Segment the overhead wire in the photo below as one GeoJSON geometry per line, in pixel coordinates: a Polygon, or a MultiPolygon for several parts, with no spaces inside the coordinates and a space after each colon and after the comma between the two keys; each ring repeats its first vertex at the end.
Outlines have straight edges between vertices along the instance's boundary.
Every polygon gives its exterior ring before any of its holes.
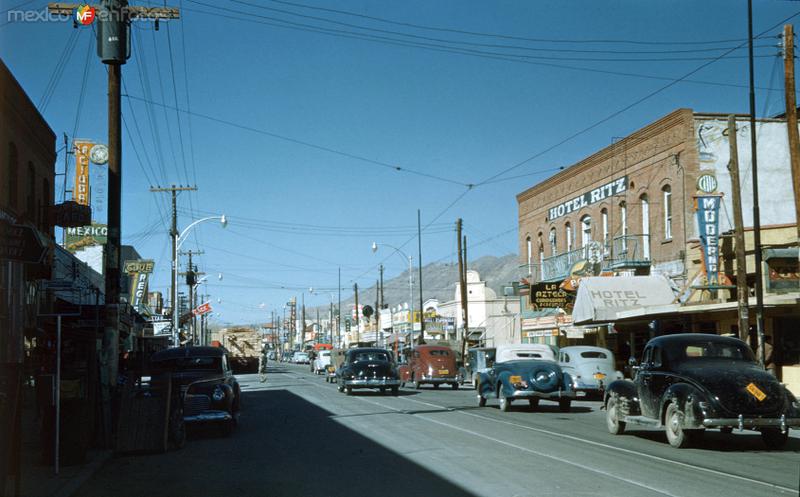
{"type": "Polygon", "coordinates": [[[41,114],[44,113],[48,106],[62,76],[65,69],[68,65],[78,40],[81,34],[82,30],[74,29],[70,35],[55,66],[37,106],[41,114]]]}

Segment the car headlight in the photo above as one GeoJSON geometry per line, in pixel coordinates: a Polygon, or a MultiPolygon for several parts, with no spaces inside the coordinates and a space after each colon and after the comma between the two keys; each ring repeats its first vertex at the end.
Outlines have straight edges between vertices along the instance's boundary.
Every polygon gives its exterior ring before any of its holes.
{"type": "Polygon", "coordinates": [[[225,392],[218,386],[217,386],[214,391],[212,395],[212,399],[216,402],[218,402],[222,401],[225,397],[225,392]]]}
{"type": "Polygon", "coordinates": [[[545,383],[549,380],[550,376],[551,375],[546,372],[543,371],[536,374],[534,380],[538,383],[545,383]]]}

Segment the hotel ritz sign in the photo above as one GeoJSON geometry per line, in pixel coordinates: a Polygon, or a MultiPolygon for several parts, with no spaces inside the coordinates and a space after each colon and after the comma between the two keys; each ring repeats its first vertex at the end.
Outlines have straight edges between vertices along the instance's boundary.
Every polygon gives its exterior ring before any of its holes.
{"type": "Polygon", "coordinates": [[[574,212],[578,211],[582,208],[622,193],[626,191],[628,186],[628,176],[626,175],[582,194],[572,199],[557,205],[549,209],[548,216],[548,222],[574,212]]]}

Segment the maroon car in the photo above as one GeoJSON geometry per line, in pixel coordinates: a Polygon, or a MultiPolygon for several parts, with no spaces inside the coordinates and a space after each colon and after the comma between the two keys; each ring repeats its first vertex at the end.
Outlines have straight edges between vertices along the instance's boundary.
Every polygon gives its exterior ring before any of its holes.
{"type": "Polygon", "coordinates": [[[442,384],[450,384],[453,389],[458,389],[460,381],[459,373],[456,363],[456,354],[449,347],[432,345],[419,345],[404,351],[407,362],[398,367],[402,383],[411,383],[415,389],[419,389],[422,384],[432,384],[436,389],[442,384]]]}

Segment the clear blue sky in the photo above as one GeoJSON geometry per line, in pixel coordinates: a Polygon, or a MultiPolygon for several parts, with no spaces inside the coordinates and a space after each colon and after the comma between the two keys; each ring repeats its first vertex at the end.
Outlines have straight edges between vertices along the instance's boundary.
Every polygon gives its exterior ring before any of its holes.
{"type": "MultiPolygon", "coordinates": [[[[224,213],[232,220],[226,231],[212,223],[200,224],[182,248],[206,251],[198,260],[200,269],[212,274],[206,286],[223,321],[262,321],[304,288],[321,289],[318,295],[306,295],[306,304],[326,304],[336,287],[336,270],[341,265],[343,287],[374,285],[378,263],[385,258],[388,278],[404,271],[405,263],[385,248],[373,255],[369,246],[375,241],[401,246],[416,258],[416,210],[421,208],[423,225],[436,221],[423,235],[423,262],[455,260],[454,221],[461,216],[470,243],[491,239],[470,249],[470,257],[517,253],[517,193],[619,138],[681,106],[708,112],[748,112],[746,50],[737,50],[688,77],[695,82],[680,82],[502,176],[526,176],[468,189],[462,184],[476,184],[545,150],[683,76],[746,39],[746,1],[475,1],[453,0],[358,1],[182,0],[167,4],[182,7],[182,20],[154,25],[138,21],[133,29],[135,55],[122,70],[127,93],[122,108],[130,133],[123,132],[123,240],[157,263],[151,288],[169,292],[168,195],[149,193],[150,184],[197,184],[199,192],[179,196],[180,227],[204,215],[224,213]],[[385,164],[418,171],[456,183],[385,168],[385,164]],[[625,75],[570,69],[554,65],[621,73],[625,75]]],[[[94,53],[91,28],[56,22],[7,23],[7,9],[42,11],[45,1],[0,0],[0,54],[35,103],[41,102],[51,80],[58,81],[42,114],[59,137],[65,132],[85,138],[106,141],[106,72],[94,53]],[[89,62],[80,119],[76,119],[88,53],[89,62]],[[60,78],[53,77],[61,60],[67,60],[60,78]],[[74,51],[64,48],[76,36],[74,51]]],[[[777,53],[779,25],[758,41],[756,85],[775,89],[757,92],[758,113],[769,115],[783,111],[782,65],[777,53]]],[[[754,1],[755,34],[800,11],[800,1],[754,1]]]]}

